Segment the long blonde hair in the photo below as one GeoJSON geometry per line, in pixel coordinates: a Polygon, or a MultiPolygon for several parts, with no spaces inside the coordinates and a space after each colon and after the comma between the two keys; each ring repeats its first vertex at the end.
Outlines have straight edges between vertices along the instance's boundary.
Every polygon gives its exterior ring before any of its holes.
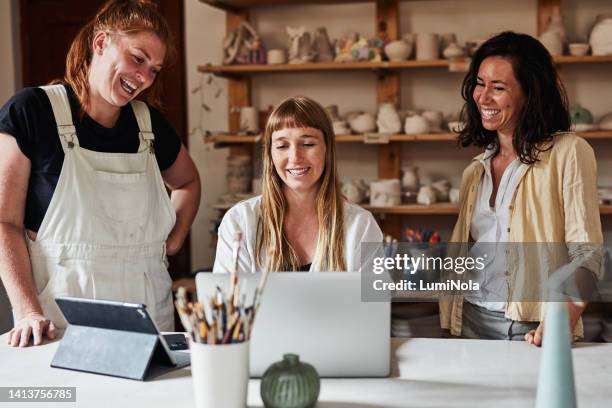
{"type": "Polygon", "coordinates": [[[273,111],[267,123],[264,134],[261,215],[257,226],[258,234],[256,259],[259,267],[271,271],[280,271],[299,270],[300,264],[296,253],[289,243],[283,228],[287,204],[282,188],[283,182],[276,171],[272,160],[271,147],[272,132],[287,128],[315,128],[322,132],[326,148],[324,169],[319,182],[319,188],[315,200],[318,223],[318,238],[315,258],[313,262],[315,270],[324,271],[341,271],[346,270],[344,256],[344,200],[341,194],[337,177],[335,145],[335,137],[330,119],[323,107],[313,100],[302,96],[287,98],[273,111]]]}
{"type": "MultiPolygon", "coordinates": [[[[165,19],[158,10],[156,4],[150,0],[110,0],[103,5],[92,19],[82,28],[74,39],[67,55],[64,81],[72,87],[80,102],[83,110],[89,106],[89,88],[88,77],[93,54],[92,42],[96,32],[103,31],[128,34],[143,31],[150,31],[157,35],[166,47],[165,63],[170,61],[174,58],[175,52],[172,35],[165,19]]],[[[161,83],[162,70],[151,86],[137,97],[155,107],[160,107],[161,83]]]]}

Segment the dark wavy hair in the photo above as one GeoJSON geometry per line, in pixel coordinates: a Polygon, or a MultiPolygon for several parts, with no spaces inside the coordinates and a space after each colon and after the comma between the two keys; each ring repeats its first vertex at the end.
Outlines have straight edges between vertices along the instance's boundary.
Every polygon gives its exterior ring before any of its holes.
{"type": "Polygon", "coordinates": [[[566,92],[559,78],[550,54],[538,40],[528,35],[507,31],[494,36],[481,45],[476,51],[462,85],[462,96],[465,102],[461,112],[461,119],[466,125],[459,135],[459,144],[464,147],[472,145],[483,147],[494,146],[495,156],[499,151],[499,143],[496,131],[484,129],[477,105],[473,98],[473,94],[477,81],[478,72],[481,64],[486,57],[497,56],[506,58],[511,62],[514,74],[525,96],[525,103],[520,113],[513,135],[513,146],[521,162],[531,164],[537,162],[539,153],[547,149],[542,144],[553,139],[555,131],[570,131],[571,123],[566,92]]]}

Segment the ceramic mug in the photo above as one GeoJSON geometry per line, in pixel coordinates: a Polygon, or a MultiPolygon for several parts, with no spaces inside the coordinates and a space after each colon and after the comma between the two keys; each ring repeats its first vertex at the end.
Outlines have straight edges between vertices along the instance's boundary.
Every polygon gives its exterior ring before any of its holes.
{"type": "Polygon", "coordinates": [[[267,53],[267,63],[270,64],[282,64],[286,63],[286,57],[285,50],[283,49],[270,49],[267,53]]]}
{"type": "Polygon", "coordinates": [[[255,107],[251,106],[245,106],[240,108],[240,130],[255,133],[259,133],[259,113],[255,107]]]}
{"type": "Polygon", "coordinates": [[[439,39],[438,34],[432,33],[418,33],[417,38],[416,56],[416,60],[434,60],[439,58],[439,39]]]}

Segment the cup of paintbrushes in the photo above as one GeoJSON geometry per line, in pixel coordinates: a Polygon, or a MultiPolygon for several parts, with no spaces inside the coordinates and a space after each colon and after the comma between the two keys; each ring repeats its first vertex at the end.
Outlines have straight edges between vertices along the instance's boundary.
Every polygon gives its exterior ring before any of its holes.
{"type": "Polygon", "coordinates": [[[190,338],[191,368],[196,408],[246,408],[249,377],[249,341],[236,343],[222,344],[207,344],[194,341],[190,338]]]}

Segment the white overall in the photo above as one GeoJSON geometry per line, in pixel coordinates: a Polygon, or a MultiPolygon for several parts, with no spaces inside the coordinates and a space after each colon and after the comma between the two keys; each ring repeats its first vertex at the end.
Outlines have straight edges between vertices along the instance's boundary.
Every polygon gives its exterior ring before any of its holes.
{"type": "Polygon", "coordinates": [[[137,101],[131,103],[139,128],[140,146],[137,153],[111,153],[97,152],[81,148],[73,124],[68,98],[64,86],[57,85],[43,87],[51,101],[60,139],[65,155],[58,183],[35,240],[27,239],[34,279],[44,315],[62,329],[67,324],[53,299],[58,296],[68,296],[129,302],[146,304],[149,312],[161,331],[174,330],[171,282],[167,269],[165,242],[176,220],[176,215],[167,194],[153,150],[153,136],[149,111],[145,103],[137,101]]]}

